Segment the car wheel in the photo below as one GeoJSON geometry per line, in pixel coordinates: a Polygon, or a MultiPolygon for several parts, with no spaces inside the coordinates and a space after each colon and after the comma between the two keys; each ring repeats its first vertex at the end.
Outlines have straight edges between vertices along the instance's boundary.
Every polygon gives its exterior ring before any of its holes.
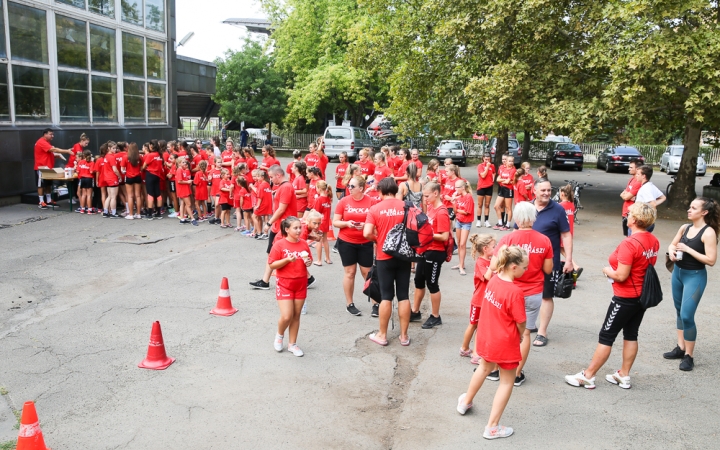
{"type": "Polygon", "coordinates": [[[576,167],[576,170],[580,172],[582,172],[583,168],[582,166],[578,166],[580,167],[576,167]]]}
{"type": "Polygon", "coordinates": [[[466,160],[462,160],[459,165],[461,166],[459,167],[465,167],[466,165],[466,160]]]}
{"type": "Polygon", "coordinates": [[[609,162],[606,162],[605,167],[605,171],[606,173],[610,173],[611,171],[611,167],[609,162]]]}
{"type": "Polygon", "coordinates": [[[596,167],[597,169],[601,169],[601,166],[599,158],[598,159],[596,163],[596,167]]]}

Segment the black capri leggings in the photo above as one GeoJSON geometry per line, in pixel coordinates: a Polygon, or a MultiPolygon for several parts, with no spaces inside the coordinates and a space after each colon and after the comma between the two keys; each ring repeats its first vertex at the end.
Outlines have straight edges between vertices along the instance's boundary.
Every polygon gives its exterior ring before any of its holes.
{"type": "Polygon", "coordinates": [[[391,301],[395,298],[395,294],[397,290],[398,301],[402,301],[409,300],[409,286],[411,270],[411,263],[408,261],[402,261],[395,258],[385,260],[377,260],[376,264],[378,272],[378,280],[380,287],[382,301],[391,301]]]}
{"type": "Polygon", "coordinates": [[[156,198],[161,196],[160,185],[160,179],[157,175],[147,172],[146,175],[146,189],[148,196],[156,198]]]}
{"type": "Polygon", "coordinates": [[[599,334],[599,343],[608,346],[612,346],[621,329],[623,332],[623,339],[627,341],[637,341],[639,327],[643,319],[645,311],[639,303],[639,298],[624,298],[613,296],[606,315],[605,320],[599,334]]]}
{"type": "Polygon", "coordinates": [[[440,291],[439,284],[439,280],[442,264],[445,260],[446,256],[446,252],[436,251],[427,251],[424,256],[425,260],[417,263],[414,281],[416,289],[425,289],[426,285],[429,292],[432,294],[436,293],[440,291]]]}

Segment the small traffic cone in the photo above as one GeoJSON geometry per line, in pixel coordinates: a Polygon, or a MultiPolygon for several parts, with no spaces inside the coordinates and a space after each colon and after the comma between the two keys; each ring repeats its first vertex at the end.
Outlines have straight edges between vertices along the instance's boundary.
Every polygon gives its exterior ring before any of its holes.
{"type": "Polygon", "coordinates": [[[175,361],[175,358],[171,358],[167,356],[165,348],[159,321],[153,323],[147,356],[137,367],[155,370],[164,370],[175,361]]]}
{"type": "Polygon", "coordinates": [[[221,283],[220,291],[218,297],[217,303],[215,308],[210,311],[210,314],[225,316],[230,316],[236,313],[239,310],[232,306],[228,280],[226,277],[223,277],[221,283]]]}
{"type": "Polygon", "coordinates": [[[26,401],[23,407],[20,423],[18,439],[16,446],[16,450],[50,450],[45,446],[43,435],[40,426],[34,403],[31,401],[26,401]]]}
{"type": "Polygon", "coordinates": [[[334,234],[333,227],[330,227],[327,236],[327,240],[330,241],[335,241],[336,239],[335,235],[334,234]]]}

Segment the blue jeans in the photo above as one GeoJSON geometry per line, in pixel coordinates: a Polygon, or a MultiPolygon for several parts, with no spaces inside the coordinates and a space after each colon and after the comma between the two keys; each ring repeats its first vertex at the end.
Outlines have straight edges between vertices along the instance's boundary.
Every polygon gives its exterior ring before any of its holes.
{"type": "Polygon", "coordinates": [[[684,340],[692,342],[696,341],[697,332],[694,317],[700,300],[707,284],[707,272],[705,268],[698,270],[688,270],[682,269],[675,265],[672,275],[672,293],[677,315],[677,329],[683,331],[683,336],[684,340]]]}

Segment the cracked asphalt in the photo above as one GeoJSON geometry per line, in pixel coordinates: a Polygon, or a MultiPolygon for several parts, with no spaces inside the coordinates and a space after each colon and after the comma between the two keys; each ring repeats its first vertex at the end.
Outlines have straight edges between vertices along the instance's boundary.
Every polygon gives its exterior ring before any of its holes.
{"type": "MultiPolygon", "coordinates": [[[[175,220],[147,221],[113,220],[58,211],[40,211],[29,204],[0,208],[0,389],[0,443],[17,437],[12,414],[27,400],[35,400],[46,444],[54,449],[366,448],[371,449],[464,448],[480,443],[496,386],[487,381],[476,398],[475,407],[464,417],[455,412],[457,397],[466,389],[474,366],[457,355],[468,318],[473,276],[462,277],[445,263],[441,277],[443,325],[431,331],[411,323],[411,347],[400,347],[397,328],[390,332],[390,346],[382,348],[365,338],[378,327],[356,281],[356,303],[363,313],[359,318],[346,313],[340,282],[342,271],[338,254],[331,255],[335,264],[310,268],[319,284],[309,291],[308,314],[302,317],[299,342],[306,354],[302,359],[272,350],[278,312],[272,291],[251,291],[246,284],[262,275],[265,244],[205,223],[198,227],[178,225],[175,220]],[[165,371],[151,371],[136,367],[146,354],[151,324],[160,320],[168,354],[178,360],[165,371]],[[223,275],[229,278],[233,305],[241,310],[232,317],[211,316],[223,275]]],[[[584,209],[575,228],[576,259],[585,270],[571,299],[557,299],[547,348],[533,348],[526,370],[527,382],[515,390],[501,422],[516,429],[514,437],[491,444],[498,447],[575,448],[712,448],[717,445],[720,411],[715,373],[720,353],[720,341],[712,331],[720,318],[717,269],[710,268],[710,283],[699,308],[695,372],[684,373],[660,355],[675,345],[675,312],[670,298],[670,275],[659,265],[666,300],[647,315],[640,329],[640,349],[632,374],[633,389],[625,391],[601,380],[594,392],[567,386],[562,376],[581,370],[590,360],[612,291],[599,271],[621,238],[618,196],[629,176],[589,170],[579,173],[550,171],[554,185],[570,177],[595,184],[583,192],[584,209]]],[[[681,222],[662,219],[655,232],[665,249],[681,222]]],[[[620,366],[620,342],[600,375],[620,366]]],[[[654,181],[663,190],[668,176],[656,173],[654,181]]],[[[462,173],[472,180],[475,169],[468,166],[462,173]]],[[[429,307],[428,297],[423,304],[423,317],[429,307]]]]}

